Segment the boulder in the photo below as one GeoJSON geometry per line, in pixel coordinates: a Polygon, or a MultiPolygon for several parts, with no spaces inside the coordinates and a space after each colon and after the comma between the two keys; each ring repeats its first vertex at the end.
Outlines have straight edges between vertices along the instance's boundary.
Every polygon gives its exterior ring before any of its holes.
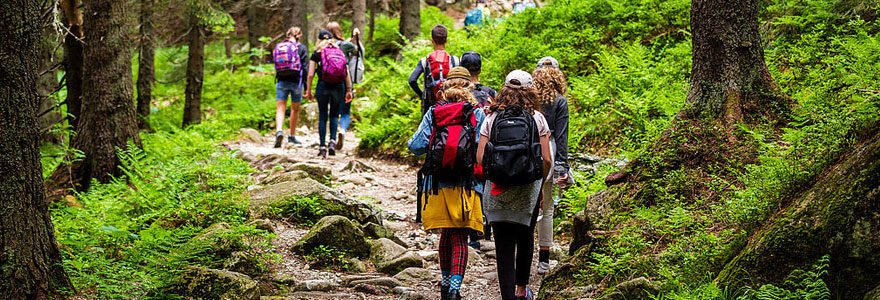
{"type": "Polygon", "coordinates": [[[239,130],[239,137],[243,140],[254,143],[261,143],[263,142],[263,138],[261,134],[256,129],[250,128],[242,128],[240,129],[239,130]]]}
{"type": "Polygon", "coordinates": [[[482,263],[483,260],[479,252],[475,249],[469,246],[467,247],[468,253],[468,266],[471,267],[477,266],[477,265],[482,263]]]}
{"type": "Polygon", "coordinates": [[[433,261],[439,261],[439,253],[438,251],[428,250],[424,250],[422,251],[418,251],[417,254],[418,254],[424,259],[422,260],[433,261]]]}
{"type": "Polygon", "coordinates": [[[379,266],[381,264],[386,263],[402,255],[406,250],[405,248],[387,238],[381,238],[372,242],[370,253],[370,260],[375,266],[379,266]]]}
{"type": "Polygon", "coordinates": [[[256,277],[263,274],[267,271],[265,266],[262,264],[257,255],[243,251],[236,251],[231,254],[224,264],[224,269],[244,274],[252,277],[256,277]]]}
{"type": "Polygon", "coordinates": [[[434,273],[427,269],[421,268],[411,267],[405,269],[393,276],[393,278],[410,285],[415,285],[422,282],[429,282],[436,279],[434,273]]]}
{"type": "Polygon", "coordinates": [[[270,220],[264,219],[258,219],[250,221],[245,225],[251,226],[255,227],[254,228],[266,231],[270,233],[274,233],[274,227],[270,220]]]}
{"type": "Polygon", "coordinates": [[[318,118],[318,106],[316,102],[311,102],[302,104],[300,108],[298,122],[300,126],[304,126],[310,129],[314,129],[317,128],[318,118]]]}
{"type": "Polygon", "coordinates": [[[339,287],[338,284],[333,281],[327,280],[306,280],[297,283],[295,287],[295,291],[329,291],[337,289],[339,287]]]}
{"type": "Polygon", "coordinates": [[[232,234],[229,224],[222,222],[211,225],[200,234],[193,238],[190,243],[206,243],[208,246],[208,252],[215,255],[217,257],[227,257],[236,251],[240,251],[246,248],[242,237],[232,234]]]}
{"type": "Polygon", "coordinates": [[[647,279],[643,277],[640,277],[635,279],[623,282],[617,285],[611,289],[611,292],[606,293],[598,300],[646,300],[655,299],[655,297],[660,291],[658,286],[647,279]]]}
{"type": "Polygon", "coordinates": [[[397,257],[390,261],[380,263],[376,265],[377,270],[383,273],[388,274],[396,274],[405,269],[411,267],[418,267],[420,268],[424,266],[424,261],[421,256],[414,252],[409,251],[398,257],[397,257]]]}
{"type": "Polygon", "coordinates": [[[409,247],[409,245],[405,242],[395,235],[393,230],[389,228],[372,222],[367,222],[363,227],[365,233],[369,237],[376,239],[384,238],[389,239],[400,245],[404,247],[409,247]]]}
{"type": "Polygon", "coordinates": [[[310,230],[307,234],[293,245],[292,251],[299,254],[310,254],[317,247],[322,245],[339,250],[344,250],[348,255],[360,257],[368,255],[370,250],[370,245],[366,240],[362,231],[357,225],[347,218],[340,216],[328,216],[319,220],[310,230]]]}
{"type": "Polygon", "coordinates": [[[295,171],[281,173],[268,177],[261,182],[261,184],[266,185],[271,185],[284,182],[298,181],[298,180],[310,177],[308,173],[304,171],[300,170],[293,170],[295,171]]]}
{"type": "Polygon", "coordinates": [[[187,268],[164,289],[165,293],[181,295],[184,299],[219,299],[223,300],[252,299],[256,300],[260,298],[260,291],[258,287],[258,283],[246,275],[231,271],[210,269],[191,266],[187,268]]]}
{"type": "Polygon", "coordinates": [[[286,172],[296,171],[302,171],[308,174],[308,176],[315,180],[324,184],[330,184],[332,177],[332,170],[328,167],[316,164],[302,162],[298,162],[284,168],[286,172]]]}
{"type": "Polygon", "coordinates": [[[362,273],[367,272],[367,268],[364,262],[358,259],[353,258],[351,259],[347,259],[348,267],[347,271],[355,273],[362,273]]]}
{"type": "Polygon", "coordinates": [[[567,255],[565,251],[563,251],[562,247],[558,245],[555,245],[551,247],[550,252],[550,257],[549,255],[550,260],[554,260],[561,261],[567,258],[567,255]]]}
{"type": "Polygon", "coordinates": [[[353,281],[348,284],[351,286],[356,286],[362,284],[372,285],[377,286],[383,286],[389,288],[393,288],[404,285],[398,280],[393,278],[387,277],[381,277],[377,278],[367,279],[353,281]]]}
{"type": "Polygon", "coordinates": [[[251,200],[249,210],[251,218],[265,218],[278,217],[273,212],[282,211],[287,207],[295,206],[302,197],[317,197],[323,204],[323,212],[328,215],[338,214],[362,223],[369,222],[380,223],[382,219],[380,212],[367,204],[349,199],[342,194],[330,188],[311,178],[299,178],[295,180],[280,182],[247,192],[251,200]]]}
{"type": "Polygon", "coordinates": [[[558,292],[553,293],[553,297],[560,299],[593,299],[589,297],[594,295],[599,288],[598,286],[594,284],[583,286],[574,286],[570,287],[558,292]]]}

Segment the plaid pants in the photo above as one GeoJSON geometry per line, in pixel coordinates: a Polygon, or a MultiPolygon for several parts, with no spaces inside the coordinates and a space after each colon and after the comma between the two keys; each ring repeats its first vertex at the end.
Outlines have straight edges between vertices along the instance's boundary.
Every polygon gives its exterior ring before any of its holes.
{"type": "Polygon", "coordinates": [[[464,276],[465,270],[467,266],[468,254],[467,246],[469,235],[471,230],[467,228],[443,228],[441,232],[439,250],[439,258],[441,271],[448,271],[453,276],[457,275],[464,276]]]}

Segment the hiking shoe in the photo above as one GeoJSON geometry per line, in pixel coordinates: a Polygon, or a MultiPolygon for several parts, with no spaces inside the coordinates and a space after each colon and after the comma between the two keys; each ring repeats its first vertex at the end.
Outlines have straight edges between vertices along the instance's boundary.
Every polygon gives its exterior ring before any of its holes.
{"type": "Polygon", "coordinates": [[[473,241],[468,243],[469,246],[479,252],[481,249],[481,244],[479,240],[475,241],[473,241]]]}
{"type": "Polygon", "coordinates": [[[294,137],[296,136],[289,135],[288,138],[288,144],[293,145],[300,145],[303,143],[301,142],[294,137]]]}
{"type": "Polygon", "coordinates": [[[444,299],[442,300],[458,300],[462,299],[460,294],[460,290],[450,290],[448,293],[447,297],[444,299]]]}
{"type": "Polygon", "coordinates": [[[327,149],[328,151],[330,156],[335,156],[336,154],[337,145],[336,141],[331,139],[328,144],[327,149]]]}
{"type": "Polygon", "coordinates": [[[446,285],[445,286],[441,284],[440,286],[441,288],[441,300],[445,300],[448,298],[450,286],[446,285]]]}
{"type": "Polygon", "coordinates": [[[516,300],[534,300],[534,294],[530,288],[526,287],[526,291],[524,295],[516,295],[516,300]]]}
{"type": "Polygon", "coordinates": [[[327,156],[327,147],[323,146],[321,146],[317,155],[319,157],[326,158],[327,156]]]}
{"type": "Polygon", "coordinates": [[[340,128],[338,135],[338,137],[336,147],[337,150],[341,150],[342,149],[345,135],[345,130],[341,129],[340,128]]]}
{"type": "Polygon", "coordinates": [[[275,135],[275,139],[274,148],[280,148],[282,144],[284,135],[282,131],[277,131],[275,135]]]}
{"type": "Polygon", "coordinates": [[[543,275],[549,272],[550,268],[550,266],[549,262],[543,262],[539,261],[537,264],[537,274],[542,275],[543,275]]]}

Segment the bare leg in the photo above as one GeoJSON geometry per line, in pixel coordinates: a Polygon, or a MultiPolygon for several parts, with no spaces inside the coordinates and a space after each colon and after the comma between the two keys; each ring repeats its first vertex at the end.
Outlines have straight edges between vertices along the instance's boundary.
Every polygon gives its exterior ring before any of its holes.
{"type": "Polygon", "coordinates": [[[290,133],[291,137],[296,135],[296,131],[298,119],[299,114],[300,104],[299,102],[295,103],[291,103],[291,111],[289,123],[290,129],[290,133]]]}
{"type": "Polygon", "coordinates": [[[278,100],[280,101],[276,101],[276,131],[282,131],[286,108],[286,100],[278,100]]]}

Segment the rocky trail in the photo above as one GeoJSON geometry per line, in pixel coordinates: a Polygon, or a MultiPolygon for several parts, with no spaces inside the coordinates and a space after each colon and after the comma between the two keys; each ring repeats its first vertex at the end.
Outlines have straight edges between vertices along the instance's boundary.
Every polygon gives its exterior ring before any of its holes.
{"type": "MultiPolygon", "coordinates": [[[[259,276],[262,299],[439,299],[438,283],[440,276],[437,250],[440,235],[426,232],[414,221],[416,207],[415,182],[417,167],[393,161],[358,157],[354,155],[358,140],[353,132],[347,132],[342,150],[325,159],[316,157],[318,150],[317,134],[313,133],[298,137],[304,144],[295,146],[285,144],[282,148],[272,148],[273,137],[261,135],[254,129],[242,129],[240,139],[223,144],[260,171],[251,175],[257,184],[248,187],[251,203],[251,214],[258,224],[278,235],[271,242],[280,257],[268,266],[268,272],[259,276]],[[297,197],[317,197],[322,199],[325,212],[343,217],[325,217],[312,226],[283,213],[297,197]],[[310,253],[322,247],[345,249],[352,258],[336,259],[336,266],[320,268],[310,253]]],[[[480,251],[469,247],[468,270],[461,290],[465,299],[499,299],[493,242],[483,240],[480,251]]],[[[534,273],[531,286],[535,291],[539,287],[541,277],[534,273]]],[[[560,259],[564,254],[559,246],[553,250],[553,259],[560,259]]]]}

